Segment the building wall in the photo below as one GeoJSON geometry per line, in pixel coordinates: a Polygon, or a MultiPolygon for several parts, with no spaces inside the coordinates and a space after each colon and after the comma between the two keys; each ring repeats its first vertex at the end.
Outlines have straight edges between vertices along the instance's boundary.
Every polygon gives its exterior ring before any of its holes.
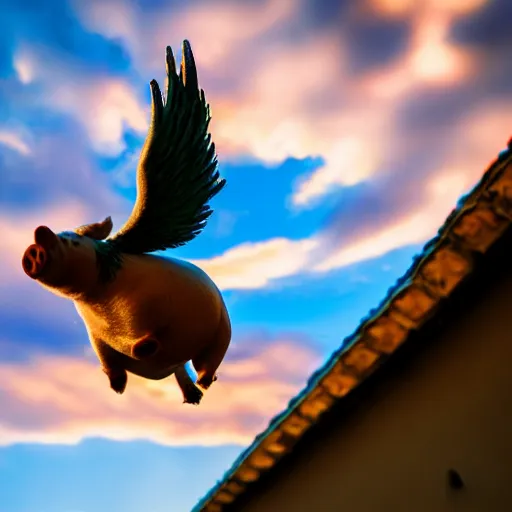
{"type": "Polygon", "coordinates": [[[401,372],[385,383],[370,403],[342,423],[312,450],[305,449],[284,474],[260,491],[250,502],[243,505],[243,512],[374,512],[435,512],[450,511],[503,512],[512,511],[512,278],[506,278],[468,314],[464,321],[446,330],[439,341],[410,364],[405,372],[401,372]],[[447,484],[447,471],[454,467],[460,474],[466,487],[458,491],[451,490],[447,484]]]}

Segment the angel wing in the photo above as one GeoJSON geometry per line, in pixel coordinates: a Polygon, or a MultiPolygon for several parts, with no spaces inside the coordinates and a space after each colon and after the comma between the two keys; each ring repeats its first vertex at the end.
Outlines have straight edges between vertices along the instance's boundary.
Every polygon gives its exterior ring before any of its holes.
{"type": "Polygon", "coordinates": [[[150,127],[140,158],[137,171],[137,198],[130,217],[123,227],[108,240],[120,252],[139,254],[181,246],[196,237],[202,230],[213,211],[207,203],[214,196],[225,186],[225,179],[219,179],[215,146],[208,131],[208,126],[211,118],[209,106],[206,102],[203,89],[198,90],[197,72],[193,55],[189,42],[185,40],[182,46],[182,60],[178,77],[174,56],[171,47],[166,48],[167,87],[165,101],[162,96],[158,83],[153,79],[150,84],[152,99],[152,115],[150,127]]]}

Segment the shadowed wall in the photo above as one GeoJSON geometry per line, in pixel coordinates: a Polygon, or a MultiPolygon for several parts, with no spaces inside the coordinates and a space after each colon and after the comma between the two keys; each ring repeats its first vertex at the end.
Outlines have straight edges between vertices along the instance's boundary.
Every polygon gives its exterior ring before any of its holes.
{"type": "Polygon", "coordinates": [[[400,366],[369,395],[355,411],[338,421],[333,416],[314,439],[294,452],[286,465],[272,475],[256,490],[229,510],[272,512],[342,511],[357,512],[389,511],[420,512],[463,511],[488,512],[508,510],[512,502],[512,276],[508,272],[469,309],[465,310],[431,342],[427,340],[426,349],[400,366]],[[459,473],[465,485],[460,491],[449,488],[447,473],[451,467],[459,473]]]}

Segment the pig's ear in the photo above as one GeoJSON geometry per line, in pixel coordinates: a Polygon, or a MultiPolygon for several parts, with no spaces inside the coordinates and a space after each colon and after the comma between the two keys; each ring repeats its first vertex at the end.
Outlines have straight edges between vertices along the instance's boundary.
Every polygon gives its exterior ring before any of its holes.
{"type": "Polygon", "coordinates": [[[110,216],[101,222],[85,225],[79,227],[75,229],[75,233],[81,236],[86,236],[93,239],[98,240],[102,240],[107,238],[110,234],[112,230],[113,226],[112,220],[110,216]]]}

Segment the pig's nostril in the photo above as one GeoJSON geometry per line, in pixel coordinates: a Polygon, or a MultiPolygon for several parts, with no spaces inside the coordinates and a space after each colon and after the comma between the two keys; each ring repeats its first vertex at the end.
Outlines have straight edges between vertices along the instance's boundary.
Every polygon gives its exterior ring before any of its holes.
{"type": "Polygon", "coordinates": [[[31,269],[31,263],[32,263],[30,258],[27,255],[23,257],[22,264],[23,262],[23,267],[28,270],[31,269]]]}
{"type": "Polygon", "coordinates": [[[38,252],[35,247],[34,247],[29,250],[29,254],[32,258],[36,259],[38,255],[38,252]]]}

